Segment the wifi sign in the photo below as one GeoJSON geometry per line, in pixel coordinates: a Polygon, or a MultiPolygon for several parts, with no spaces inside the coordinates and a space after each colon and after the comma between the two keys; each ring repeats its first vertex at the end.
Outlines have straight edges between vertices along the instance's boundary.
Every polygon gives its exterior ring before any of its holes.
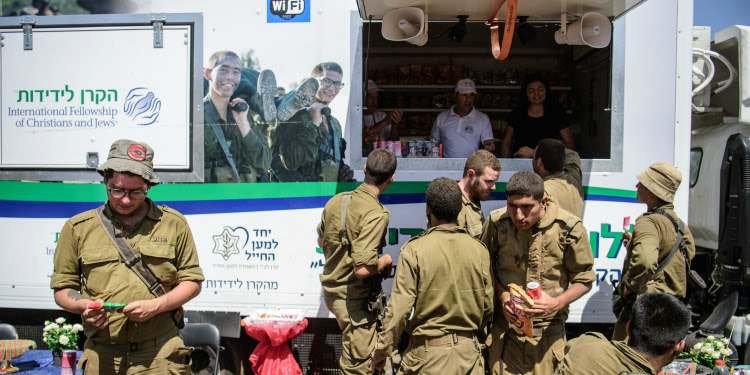
{"type": "Polygon", "coordinates": [[[310,0],[269,0],[268,3],[267,22],[270,23],[293,22],[310,22],[310,0]]]}

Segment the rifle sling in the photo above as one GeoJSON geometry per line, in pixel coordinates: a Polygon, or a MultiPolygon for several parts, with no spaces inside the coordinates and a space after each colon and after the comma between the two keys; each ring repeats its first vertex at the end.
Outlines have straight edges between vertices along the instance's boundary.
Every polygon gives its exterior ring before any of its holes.
{"type": "Polygon", "coordinates": [[[137,275],[148,288],[155,297],[159,297],[167,293],[161,283],[143,263],[139,254],[133,251],[131,247],[127,242],[122,232],[116,227],[111,219],[106,213],[103,206],[96,209],[96,216],[105,232],[117,249],[124,264],[137,275]]]}
{"type": "Polygon", "coordinates": [[[685,245],[681,246],[683,242],[684,228],[684,223],[679,218],[679,225],[674,221],[672,217],[667,214],[663,209],[658,209],[653,212],[663,216],[667,218],[672,223],[675,228],[676,232],[676,239],[674,244],[670,252],[664,260],[660,262],[656,270],[651,278],[651,280],[655,279],[658,274],[667,266],[679,248],[683,253],[688,271],[689,273],[689,267],[687,255],[685,251],[684,246],[685,245]]]}

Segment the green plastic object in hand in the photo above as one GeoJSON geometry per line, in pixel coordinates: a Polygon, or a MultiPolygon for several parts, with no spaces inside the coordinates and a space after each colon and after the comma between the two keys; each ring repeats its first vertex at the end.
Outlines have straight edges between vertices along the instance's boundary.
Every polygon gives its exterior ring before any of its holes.
{"type": "Polygon", "coordinates": [[[128,305],[126,304],[119,303],[97,302],[92,302],[87,305],[88,310],[89,309],[105,309],[106,313],[111,313],[118,309],[121,309],[128,305]]]}

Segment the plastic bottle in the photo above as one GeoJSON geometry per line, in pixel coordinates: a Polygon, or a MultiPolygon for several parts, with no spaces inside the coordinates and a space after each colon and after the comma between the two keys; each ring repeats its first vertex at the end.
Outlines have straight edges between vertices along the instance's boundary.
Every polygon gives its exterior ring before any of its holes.
{"type": "Polygon", "coordinates": [[[712,375],[730,375],[729,370],[726,366],[724,361],[722,360],[716,360],[715,363],[715,367],[712,373],[712,375]]]}

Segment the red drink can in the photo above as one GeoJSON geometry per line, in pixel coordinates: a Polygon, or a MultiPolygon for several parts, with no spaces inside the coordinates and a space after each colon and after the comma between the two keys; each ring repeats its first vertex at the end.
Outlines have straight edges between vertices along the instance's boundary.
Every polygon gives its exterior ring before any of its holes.
{"type": "Polygon", "coordinates": [[[527,291],[529,295],[532,299],[537,300],[542,298],[542,293],[541,286],[539,282],[529,282],[527,286],[527,291]]]}

